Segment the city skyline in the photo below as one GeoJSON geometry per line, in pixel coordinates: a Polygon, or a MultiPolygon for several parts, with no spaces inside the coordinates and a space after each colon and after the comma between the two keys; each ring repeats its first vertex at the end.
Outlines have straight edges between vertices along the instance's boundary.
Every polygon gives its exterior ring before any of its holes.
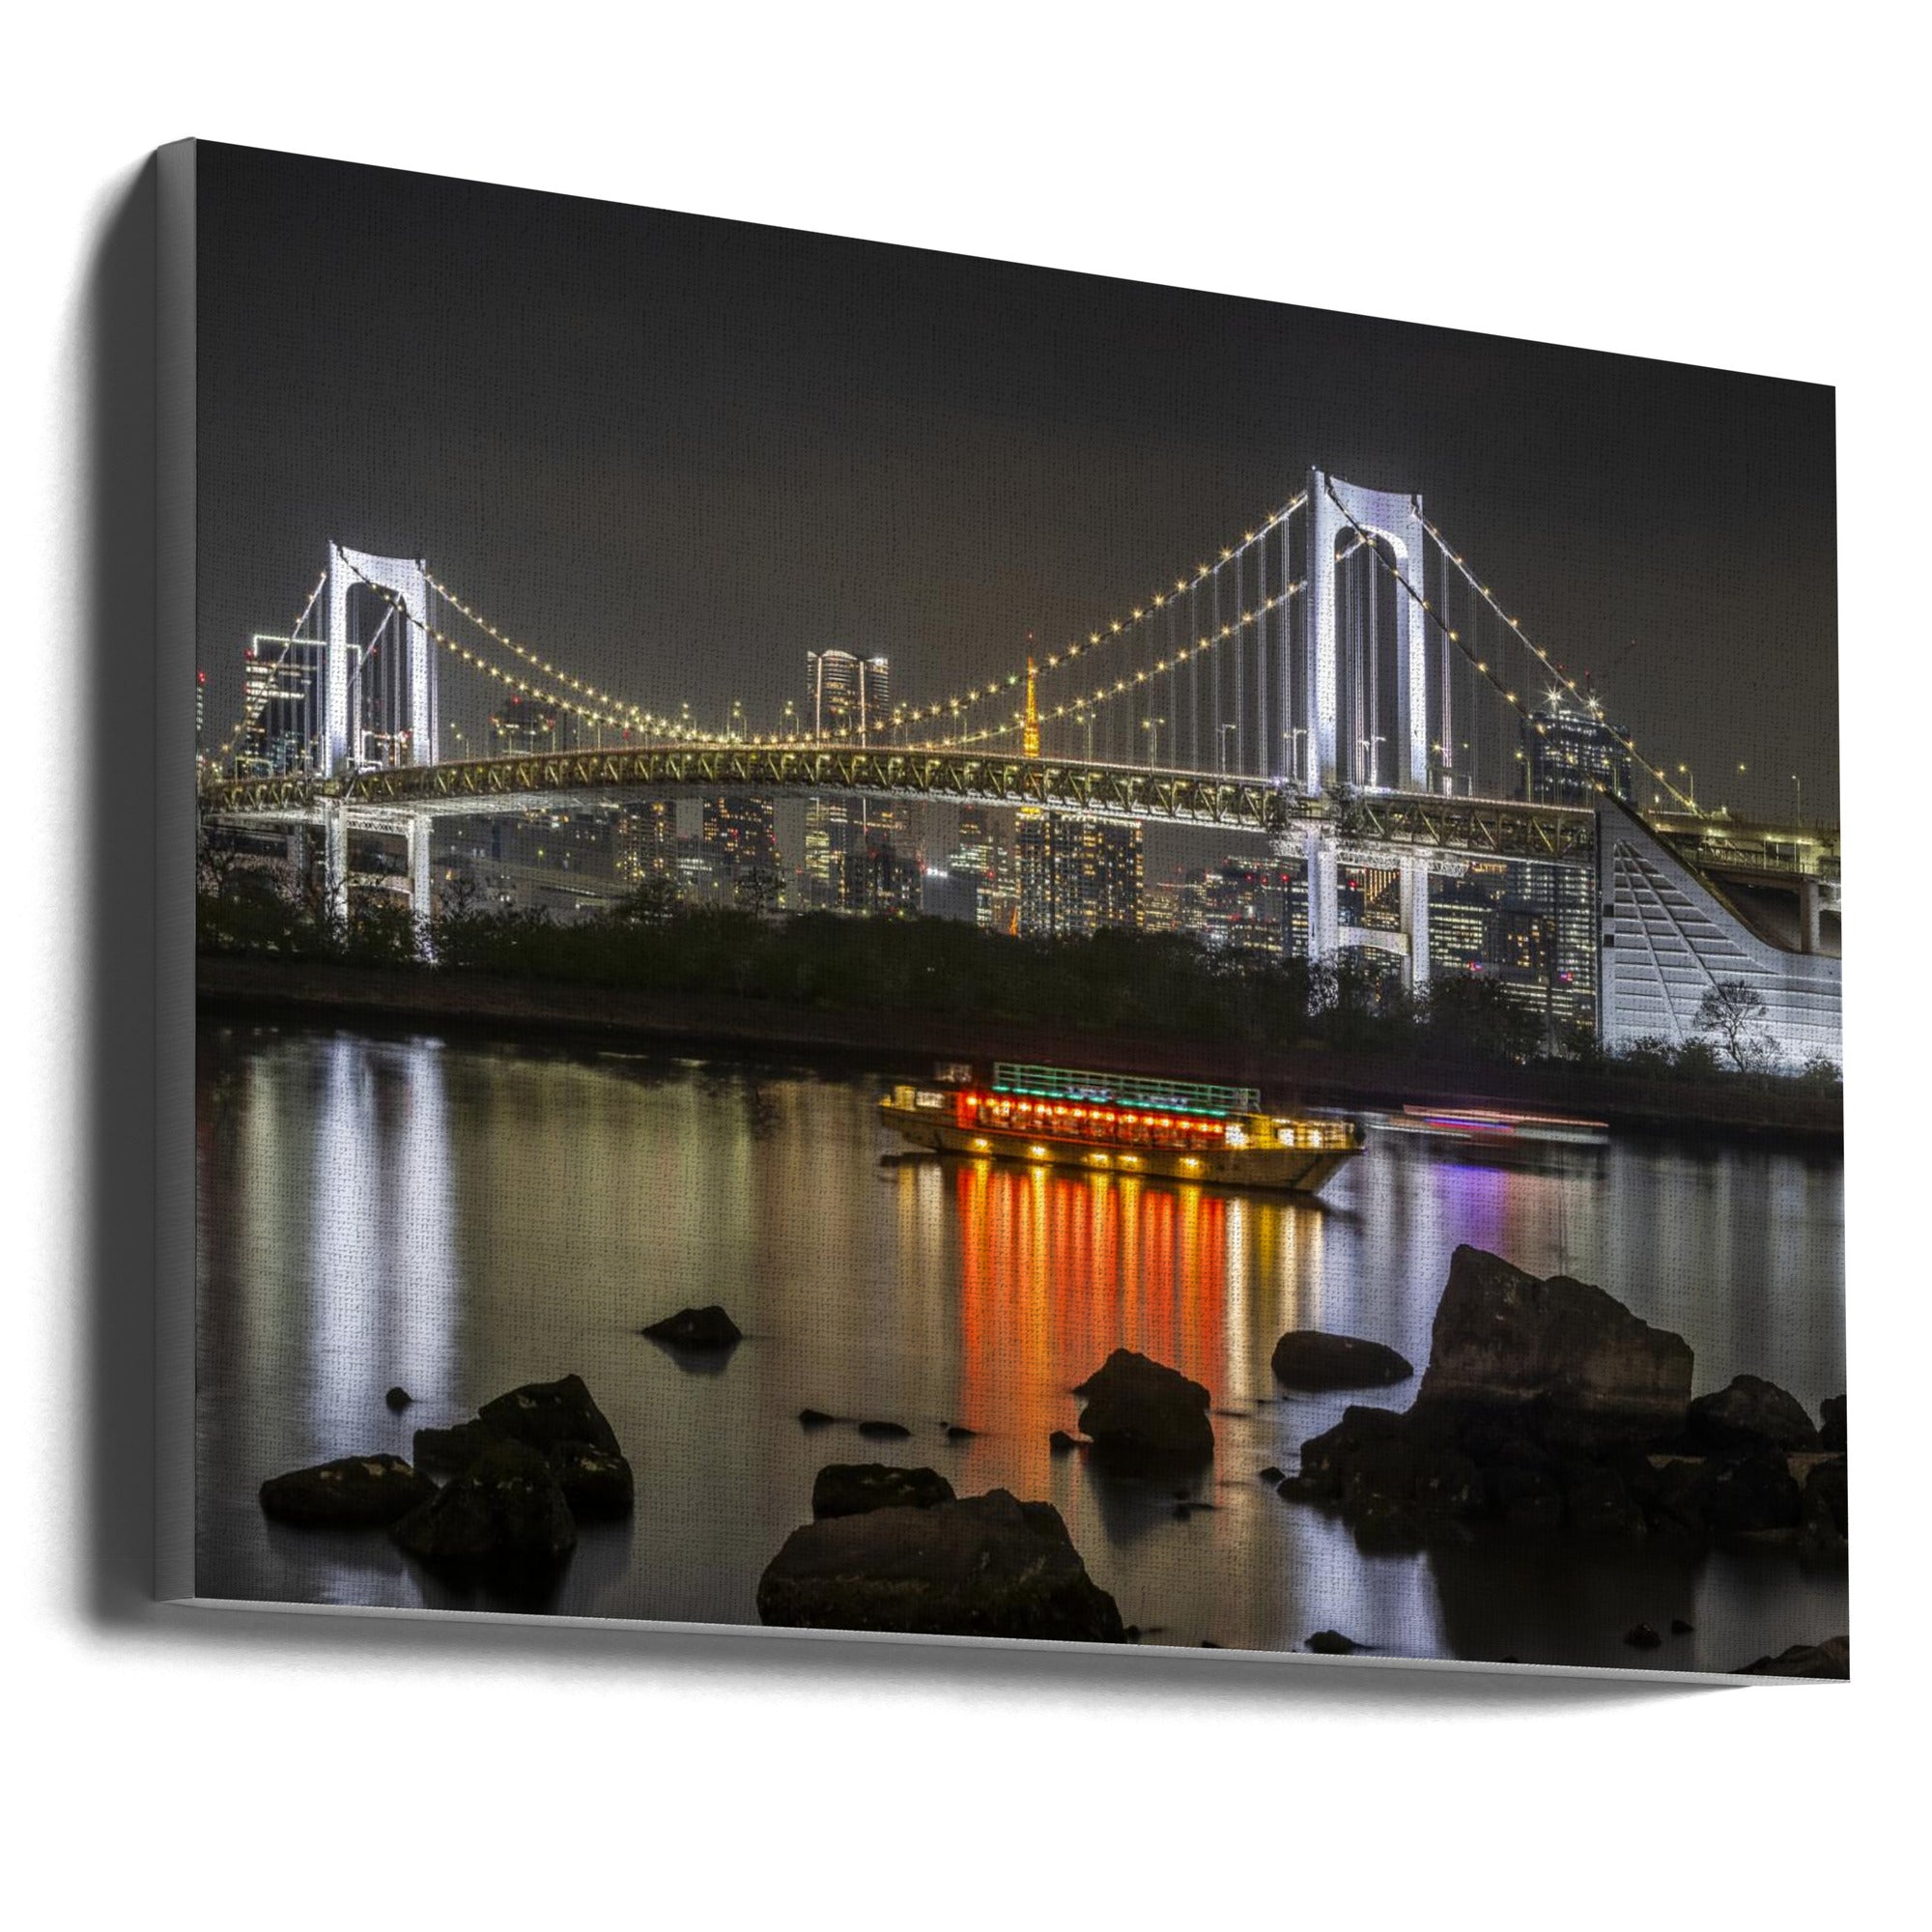
{"type": "Polygon", "coordinates": [[[226,533],[204,579],[201,650],[216,736],[240,706],[240,653],[248,635],[285,630],[329,539],[419,552],[498,623],[648,703],[683,698],[720,722],[735,696],[768,727],[796,690],[800,651],[838,649],[892,658],[895,699],[1009,668],[1032,631],[1046,650],[1122,609],[1233,526],[1285,500],[1307,461],[1421,496],[1574,674],[1585,671],[1652,758],[1697,773],[1700,801],[1788,816],[1800,782],[1809,816],[1837,811],[1830,390],[545,196],[546,220],[503,260],[478,243],[509,191],[379,173],[341,282],[321,271],[342,242],[327,193],[307,192],[300,225],[249,218],[329,164],[205,148],[204,327],[216,341],[245,317],[255,336],[207,443],[210,514],[226,533]],[[442,236],[443,291],[491,289],[489,303],[443,302],[391,269],[430,224],[442,236]],[[266,311],[246,291],[265,277],[298,294],[266,311]],[[354,297],[357,329],[333,327],[354,297]]]}

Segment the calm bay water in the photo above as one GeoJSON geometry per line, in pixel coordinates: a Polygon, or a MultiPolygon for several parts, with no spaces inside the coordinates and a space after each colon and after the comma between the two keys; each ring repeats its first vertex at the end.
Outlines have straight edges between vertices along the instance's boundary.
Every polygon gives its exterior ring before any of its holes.
{"type": "Polygon", "coordinates": [[[1470,1240],[1529,1268],[1594,1280],[1695,1349],[1699,1392],[1746,1370],[1775,1379],[1810,1407],[1843,1390],[1842,1163],[1823,1156],[1640,1141],[1566,1153],[1532,1173],[1463,1162],[1379,1135],[1316,1204],[982,1164],[881,1166],[875,1079],[648,1057],[582,1056],[356,1034],[204,1025],[198,1053],[198,1588],[207,1597],[413,1606],[488,1607],[419,1571],[379,1534],[319,1534],[267,1523],[255,1496],[266,1475],[353,1451],[409,1452],[414,1427],[454,1421],[512,1384],[581,1372],[611,1419],[638,1473],[636,1520],[587,1529],[548,1608],[582,1615],[754,1624],[757,1576],[791,1529],[809,1519],[812,1475],[827,1461],[930,1463],[965,1494],[998,1486],[1058,1506],[1092,1573],[1154,1642],[1283,1650],[1330,1626],[1395,1655],[1717,1669],[1848,1628],[1844,1569],[1806,1570],[1781,1548],[1690,1556],[1625,1546],[1484,1541],[1412,1555],[1360,1555],[1346,1529],[1255,1479],[1358,1400],[1406,1406],[1413,1389],[1279,1399],[1267,1359],[1283,1329],[1314,1325],[1379,1339],[1421,1365],[1452,1248],[1470,1240]],[[1193,1494],[1216,1506],[1177,1520],[1172,1486],[1103,1479],[1047,1445],[1080,1406],[1067,1392],[1119,1345],[1174,1364],[1214,1391],[1217,1462],[1193,1494]],[[635,1332],[660,1314],[723,1302],[749,1336],[724,1364],[693,1370],[635,1332]],[[863,1442],[847,1425],[808,1434],[795,1417],[804,1406],[906,1423],[910,1442],[863,1442]],[[1629,1624],[1679,1616],[1696,1632],[1644,1654],[1620,1642],[1629,1624]],[[400,1381],[418,1401],[399,1417],[382,1400],[400,1381]],[[981,1433],[949,1444],[946,1422],[981,1433]]]}

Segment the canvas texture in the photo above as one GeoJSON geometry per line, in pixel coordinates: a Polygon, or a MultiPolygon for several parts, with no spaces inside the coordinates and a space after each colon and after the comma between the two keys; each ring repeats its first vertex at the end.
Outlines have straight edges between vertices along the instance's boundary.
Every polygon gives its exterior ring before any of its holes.
{"type": "Polygon", "coordinates": [[[195,772],[191,1593],[205,1600],[1243,1653],[1322,1660],[1827,1677],[1849,1674],[1833,415],[1829,387],[200,143],[165,265],[191,296],[195,772]]]}

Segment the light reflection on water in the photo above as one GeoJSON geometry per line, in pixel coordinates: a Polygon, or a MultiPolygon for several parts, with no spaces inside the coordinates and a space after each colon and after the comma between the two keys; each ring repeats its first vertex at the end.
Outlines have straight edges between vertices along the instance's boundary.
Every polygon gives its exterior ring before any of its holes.
{"type": "MultiPolygon", "coordinates": [[[[1463,1164],[1378,1137],[1316,1204],[985,1163],[880,1165],[873,1081],[691,1062],[569,1057],[342,1034],[206,1028],[200,1047],[200,1590],[210,1596],[415,1605],[472,1602],[407,1564],[380,1536],[322,1536],[266,1525],[253,1497],[264,1475],[352,1450],[408,1451],[413,1427],[452,1420],[514,1382],[582,1372],[639,1471],[636,1521],[588,1530],[551,1606],[562,1613],[751,1622],[758,1572],[808,1509],[812,1474],[829,1460],[929,1463],[965,1493],[1000,1485],[1057,1504],[1095,1577],[1160,1641],[1281,1649],[1328,1625],[1400,1654],[1715,1667],[1846,1628],[1843,1571],[1804,1572],[1782,1550],[1689,1559],[1559,1543],[1365,1558],[1338,1523],[1280,1501],[1255,1476],[1337,1417],[1350,1397],[1276,1399],[1267,1358],[1284,1328],[1318,1325],[1378,1338],[1420,1363],[1451,1249],[1467,1239],[1532,1268],[1598,1281],[1696,1350],[1700,1389],[1746,1369],[1779,1381],[1810,1407],[1842,1389],[1842,1165],[1834,1158],[1641,1142],[1565,1151],[1537,1172],[1463,1164]],[[1119,1345],[1175,1363],[1214,1392],[1217,1463],[1194,1496],[1217,1506],[1177,1520],[1171,1486],[1100,1480],[1046,1441],[1078,1416],[1069,1389],[1119,1345]],[[722,1366],[689,1369],[635,1333],[660,1313],[717,1299],[750,1337],[722,1366]],[[909,1424],[911,1442],[863,1443],[847,1426],[810,1435],[794,1419],[802,1406],[909,1424]],[[1620,1644],[1630,1622],[1693,1621],[1698,1634],[1644,1655],[1620,1644]],[[407,1417],[390,1416],[382,1395],[398,1380],[419,1399],[407,1417]],[[981,1432],[951,1444],[946,1422],[981,1432]]],[[[1406,1406],[1405,1387],[1357,1398],[1406,1406]]]]}

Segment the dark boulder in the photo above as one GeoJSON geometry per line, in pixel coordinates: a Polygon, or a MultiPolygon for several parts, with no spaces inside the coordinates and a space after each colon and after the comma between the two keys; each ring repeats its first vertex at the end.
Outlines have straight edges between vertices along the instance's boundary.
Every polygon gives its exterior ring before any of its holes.
{"type": "Polygon", "coordinates": [[[820,1469],[814,1481],[811,1505],[814,1520],[845,1517],[886,1507],[926,1507],[954,1500],[954,1490],[945,1478],[930,1468],[902,1468],[877,1463],[860,1464],[831,1464],[820,1469]]]}
{"type": "Polygon", "coordinates": [[[1775,1656],[1766,1656],[1739,1667],[1739,1673],[1804,1678],[1849,1680],[1849,1635],[1827,1637],[1818,1644],[1797,1644],[1775,1656]]]}
{"type": "Polygon", "coordinates": [[[1391,1385],[1413,1377],[1413,1365],[1395,1350],[1374,1341],[1312,1330],[1288,1331],[1277,1342],[1270,1361],[1275,1379],[1288,1388],[1310,1391],[1391,1385]]]}
{"type": "Polygon", "coordinates": [[[1655,1440],[1681,1432],[1689,1405],[1693,1353],[1682,1337],[1651,1327],[1602,1289],[1559,1275],[1541,1281],[1493,1255],[1464,1244],[1457,1248],[1433,1325],[1430,1359],[1418,1393],[1418,1405],[1448,1402],[1535,1407],[1583,1434],[1610,1440],[1655,1440]]]}
{"type": "Polygon", "coordinates": [[[1843,1457],[1814,1463],[1806,1473],[1803,1490],[1799,1546],[1801,1554],[1813,1561],[1844,1556],[1848,1548],[1848,1489],[1846,1461],[1843,1457]]]}
{"type": "Polygon", "coordinates": [[[1802,1493],[1783,1455],[1766,1444],[1761,1443],[1702,1458],[1674,1461],[1662,1469],[1657,1510],[1660,1517],[1692,1534],[1718,1538],[1796,1529],[1803,1515],[1802,1493]]]}
{"type": "Polygon", "coordinates": [[[412,1405],[413,1399],[408,1391],[399,1385],[394,1385],[386,1391],[384,1399],[386,1406],[392,1411],[399,1413],[412,1405]]]}
{"type": "Polygon", "coordinates": [[[627,1459],[586,1443],[566,1443],[550,1452],[549,1462],[573,1516],[579,1522],[618,1520],[632,1515],[635,1505],[635,1478],[627,1459]]]}
{"type": "Polygon", "coordinates": [[[910,1428],[897,1422],[887,1420],[867,1420],[858,1423],[857,1434],[868,1439],[892,1440],[908,1439],[912,1434],[910,1428]]]}
{"type": "Polygon", "coordinates": [[[1212,1399],[1207,1387],[1137,1352],[1117,1348],[1099,1370],[1073,1390],[1087,1400],[1078,1425],[1092,1442],[1096,1457],[1124,1467],[1189,1466],[1208,1460],[1213,1454],[1213,1434],[1208,1412],[1212,1399]]]}
{"type": "Polygon", "coordinates": [[[612,1455],[621,1455],[621,1448],[611,1426],[581,1378],[573,1374],[554,1382],[525,1384],[482,1406],[478,1419],[500,1435],[545,1452],[568,1443],[584,1443],[612,1455]]]}
{"type": "Polygon", "coordinates": [[[1678,1616],[1671,1619],[1669,1629],[1672,1635],[1683,1635],[1692,1634],[1695,1627],[1685,1618],[1678,1616]]]}
{"type": "Polygon", "coordinates": [[[802,1426],[810,1431],[829,1426],[838,1420],[835,1416],[808,1406],[800,1410],[797,1419],[802,1426]]]}
{"type": "Polygon", "coordinates": [[[1796,1399],[1770,1381],[1750,1375],[1739,1375],[1724,1388],[1695,1399],[1688,1407],[1689,1433],[1691,1441],[1715,1449],[1745,1447],[1757,1440],[1767,1440],[1781,1450],[1796,1452],[1813,1451],[1819,1447],[1819,1433],[1796,1399]]]}
{"type": "Polygon", "coordinates": [[[1311,1634],[1306,1641],[1306,1647],[1310,1652],[1321,1655],[1353,1655],[1361,1646],[1345,1634],[1333,1630],[1323,1630],[1311,1634]]]}
{"type": "Polygon", "coordinates": [[[1606,1463],[1577,1461],[1566,1463],[1558,1470],[1567,1523],[1585,1536],[1641,1537],[1647,1528],[1645,1515],[1615,1469],[1606,1463]]]}
{"type": "Polygon", "coordinates": [[[1842,1455],[1847,1451],[1846,1429],[1847,1396],[1840,1395],[1823,1400],[1821,1406],[1821,1424],[1818,1446],[1825,1451],[1842,1455]]]}
{"type": "Polygon", "coordinates": [[[945,1425],[945,1434],[949,1441],[957,1442],[977,1437],[980,1432],[968,1426],[956,1424],[945,1425]]]}
{"type": "Polygon", "coordinates": [[[576,1526],[565,1495],[546,1455],[526,1444],[507,1440],[495,1443],[429,1500],[394,1524],[391,1534],[404,1549],[431,1566],[520,1584],[537,1582],[554,1574],[576,1545],[576,1526]]]}
{"type": "Polygon", "coordinates": [[[756,1600],[759,1618],[767,1626],[1102,1642],[1124,1642],[1124,1629],[1115,1600],[1093,1583],[1057,1510],[1047,1503],[1021,1503],[1006,1491],[918,1508],[885,1508],[815,1521],[793,1532],[760,1578],[756,1600]]]}
{"type": "Polygon", "coordinates": [[[382,1526],[394,1522],[437,1493],[433,1483],[409,1463],[393,1456],[383,1454],[345,1458],[265,1480],[258,1492],[263,1513],[277,1520],[312,1526],[382,1526]]]}
{"type": "Polygon", "coordinates": [[[688,1307],[644,1327],[640,1331],[643,1336],[673,1348],[695,1350],[720,1350],[731,1348],[743,1339],[742,1332],[722,1306],[714,1304],[700,1309],[688,1307]]]}
{"type": "Polygon", "coordinates": [[[1078,1446],[1077,1438],[1067,1432],[1056,1429],[1049,1434],[1049,1449],[1055,1454],[1069,1453],[1078,1446]]]}
{"type": "Polygon", "coordinates": [[[472,1418],[448,1428],[423,1428],[415,1431],[413,1440],[414,1460],[420,1468],[443,1474],[459,1473],[490,1447],[506,1438],[495,1428],[472,1418]]]}
{"type": "Polygon", "coordinates": [[[1277,1487],[1286,1479],[1285,1472],[1278,1466],[1271,1464],[1262,1468],[1258,1473],[1261,1480],[1277,1487]]]}
{"type": "Polygon", "coordinates": [[[1625,1632],[1623,1641],[1633,1648],[1648,1650],[1661,1647],[1663,1639],[1654,1627],[1645,1622],[1639,1622],[1625,1632]]]}

